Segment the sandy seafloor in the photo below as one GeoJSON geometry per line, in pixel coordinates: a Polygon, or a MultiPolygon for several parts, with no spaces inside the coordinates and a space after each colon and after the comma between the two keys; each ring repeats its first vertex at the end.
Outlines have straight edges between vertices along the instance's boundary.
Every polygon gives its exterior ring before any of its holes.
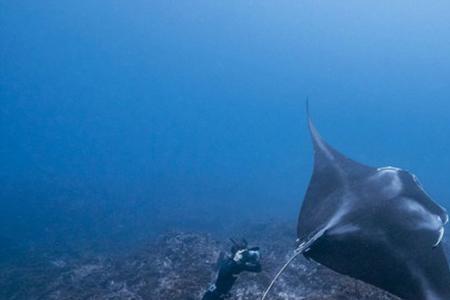
{"type": "MultiPolygon", "coordinates": [[[[136,248],[130,249],[119,254],[110,255],[89,251],[59,254],[50,252],[35,254],[30,253],[19,260],[2,260],[0,276],[0,299],[164,299],[179,300],[200,299],[203,292],[214,278],[217,259],[221,251],[228,250],[230,244],[227,239],[200,232],[170,231],[150,240],[136,248]]],[[[316,263],[300,257],[296,259],[283,275],[270,295],[269,299],[397,299],[387,293],[371,286],[336,273],[316,263]]],[[[233,290],[232,299],[259,299],[262,292],[278,269],[286,262],[294,247],[295,231],[291,224],[279,223],[246,225],[244,230],[235,233],[247,238],[251,244],[260,246],[262,250],[263,272],[258,274],[241,274],[233,290]]]]}

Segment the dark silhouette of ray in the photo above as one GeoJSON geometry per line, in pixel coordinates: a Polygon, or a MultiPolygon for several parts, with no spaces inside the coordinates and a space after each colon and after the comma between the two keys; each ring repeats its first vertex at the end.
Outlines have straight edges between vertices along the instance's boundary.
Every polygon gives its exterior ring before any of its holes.
{"type": "Polygon", "coordinates": [[[440,243],[444,232],[443,226],[449,220],[446,211],[432,200],[412,173],[394,167],[373,168],[351,160],[331,147],[319,134],[308,113],[308,122],[314,148],[314,166],[312,175],[299,216],[297,234],[300,242],[306,243],[313,235],[316,239],[303,251],[304,255],[338,272],[372,284],[404,299],[425,300],[450,299],[450,273],[446,257],[440,243]]]}

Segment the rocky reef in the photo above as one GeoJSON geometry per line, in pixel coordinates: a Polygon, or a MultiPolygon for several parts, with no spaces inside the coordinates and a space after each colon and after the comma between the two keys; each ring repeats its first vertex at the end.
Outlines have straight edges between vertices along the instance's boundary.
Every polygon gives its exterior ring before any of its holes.
{"type": "MultiPolygon", "coordinates": [[[[189,300],[200,299],[202,294],[215,277],[217,266],[217,260],[221,251],[228,251],[230,244],[227,239],[215,237],[206,233],[176,231],[164,234],[145,244],[122,255],[109,255],[92,253],[80,255],[45,255],[37,258],[11,264],[3,263],[0,267],[0,299],[110,299],[189,300]]],[[[336,273],[315,263],[299,257],[291,264],[272,290],[269,299],[398,299],[385,292],[371,286],[336,273]]],[[[242,274],[233,289],[232,299],[248,300],[260,298],[262,293],[278,270],[292,254],[295,230],[287,224],[274,224],[270,223],[238,227],[247,229],[235,232],[236,237],[245,236],[251,244],[260,246],[262,251],[263,272],[256,274],[242,274]]]]}

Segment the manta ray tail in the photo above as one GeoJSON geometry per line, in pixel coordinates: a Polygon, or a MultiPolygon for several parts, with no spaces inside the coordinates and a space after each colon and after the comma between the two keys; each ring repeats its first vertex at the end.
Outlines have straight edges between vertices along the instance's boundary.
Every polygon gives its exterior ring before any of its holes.
{"type": "Polygon", "coordinates": [[[310,248],[314,242],[318,240],[324,233],[326,229],[322,229],[317,232],[310,238],[299,244],[299,245],[294,251],[294,253],[282,267],[279,271],[275,276],[263,294],[261,300],[265,300],[268,294],[274,285],[275,283],[281,275],[295,258],[302,254],[310,248]]]}
{"type": "Polygon", "coordinates": [[[275,276],[267,288],[264,292],[262,297],[261,300],[263,300],[265,299],[277,280],[289,265],[296,257],[302,253],[304,252],[295,250],[294,253],[282,267],[279,271],[275,276]]]}

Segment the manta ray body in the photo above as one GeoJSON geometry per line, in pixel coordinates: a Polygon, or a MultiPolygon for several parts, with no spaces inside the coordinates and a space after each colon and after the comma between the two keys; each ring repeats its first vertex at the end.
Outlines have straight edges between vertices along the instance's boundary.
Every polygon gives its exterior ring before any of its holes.
{"type": "Polygon", "coordinates": [[[308,247],[302,254],[331,269],[376,286],[404,299],[414,299],[439,300],[450,299],[450,275],[448,263],[441,242],[448,217],[446,210],[434,202],[425,191],[414,174],[395,167],[373,168],[349,159],[334,149],[320,136],[308,113],[308,121],[314,147],[314,162],[313,173],[299,215],[297,233],[299,241],[309,241],[308,247]]]}

